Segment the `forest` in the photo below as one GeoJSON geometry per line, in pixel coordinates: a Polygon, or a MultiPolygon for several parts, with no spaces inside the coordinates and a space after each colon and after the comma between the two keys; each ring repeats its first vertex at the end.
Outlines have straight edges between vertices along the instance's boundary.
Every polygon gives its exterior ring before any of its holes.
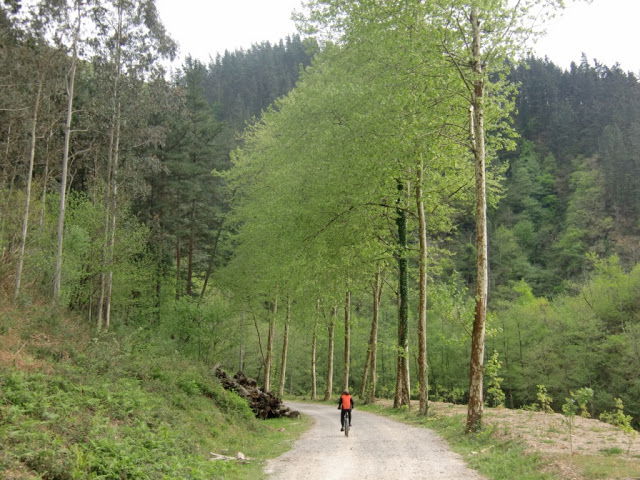
{"type": "Polygon", "coordinates": [[[163,27],[153,0],[82,0],[26,2],[3,0],[0,9],[0,316],[47,304],[77,317],[96,339],[142,332],[195,362],[244,371],[274,393],[328,399],[348,388],[366,403],[382,397],[427,414],[430,400],[469,404],[468,430],[480,428],[482,405],[537,409],[542,391],[556,412],[573,392],[591,390],[587,410],[594,419],[622,405],[637,429],[640,416],[640,87],[635,74],[581,57],[566,70],[523,51],[524,39],[537,33],[529,26],[531,1],[519,11],[497,1],[386,2],[313,1],[298,19],[301,35],[225,53],[206,63],[188,57],[177,73],[168,74],[165,63],[176,56],[176,45],[163,27]]]}

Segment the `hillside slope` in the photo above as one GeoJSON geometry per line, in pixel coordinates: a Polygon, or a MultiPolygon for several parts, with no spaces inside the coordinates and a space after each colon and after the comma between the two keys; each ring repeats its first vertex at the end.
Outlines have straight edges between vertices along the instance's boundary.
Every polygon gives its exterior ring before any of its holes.
{"type": "Polygon", "coordinates": [[[43,479],[58,480],[104,478],[139,479],[163,479],[260,478],[262,469],[261,459],[279,454],[290,446],[289,439],[305,428],[304,420],[279,420],[262,422],[255,419],[245,402],[222,388],[206,367],[151,341],[150,330],[124,330],[92,338],[78,320],[56,314],[44,307],[25,311],[0,311],[0,445],[0,477],[4,479],[43,479]],[[241,451],[250,461],[212,461],[211,452],[232,456],[241,451]]]}

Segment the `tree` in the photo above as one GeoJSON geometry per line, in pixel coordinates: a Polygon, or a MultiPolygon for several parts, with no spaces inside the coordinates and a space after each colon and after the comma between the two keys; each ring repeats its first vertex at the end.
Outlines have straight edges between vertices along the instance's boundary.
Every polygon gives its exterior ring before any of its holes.
{"type": "Polygon", "coordinates": [[[99,28],[106,32],[103,47],[104,72],[111,81],[109,136],[107,155],[107,166],[105,203],[108,207],[105,219],[105,239],[103,253],[104,270],[101,275],[101,283],[97,325],[98,330],[110,328],[111,304],[113,285],[113,267],[118,204],[119,172],[120,167],[122,112],[124,70],[134,84],[151,70],[158,58],[169,58],[174,55],[176,47],[174,43],[167,35],[159,19],[154,0],[114,0],[98,10],[97,20],[99,28]],[[114,25],[113,29],[109,32],[109,25],[114,25]]]}
{"type": "Polygon", "coordinates": [[[55,12],[62,15],[61,33],[68,33],[70,37],[71,58],[66,79],[66,90],[67,100],[66,117],[64,129],[64,146],[61,165],[60,188],[60,196],[57,231],[57,249],[55,259],[55,270],[53,282],[53,296],[55,301],[59,301],[61,292],[62,276],[63,249],[64,229],[66,205],[67,181],[70,145],[72,129],[73,109],[77,64],[79,60],[80,37],[83,19],[87,13],[82,2],[78,0],[74,0],[73,7],[75,12],[71,13],[67,8],[66,1],[62,9],[55,12]]]}
{"type": "MultiPolygon", "coordinates": [[[[481,429],[483,409],[483,373],[486,314],[488,298],[488,257],[486,216],[487,194],[486,190],[487,132],[499,126],[510,110],[509,89],[501,79],[508,58],[526,43],[526,39],[534,33],[532,19],[539,13],[533,9],[543,8],[540,14],[549,15],[545,7],[553,7],[558,2],[552,1],[541,4],[530,0],[519,2],[512,8],[507,1],[489,2],[482,0],[461,1],[457,2],[446,2],[439,17],[442,22],[442,41],[447,56],[465,84],[469,110],[469,148],[474,158],[476,202],[475,212],[476,230],[476,271],[475,294],[476,306],[473,325],[469,377],[469,400],[466,427],[467,433],[481,429]]],[[[505,146],[501,137],[495,137],[497,144],[489,145],[490,150],[505,146]]]]}

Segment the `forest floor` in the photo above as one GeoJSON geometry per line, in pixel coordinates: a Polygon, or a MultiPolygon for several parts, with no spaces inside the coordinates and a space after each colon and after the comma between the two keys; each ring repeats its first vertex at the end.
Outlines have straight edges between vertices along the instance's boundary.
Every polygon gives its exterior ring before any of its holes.
{"type": "MultiPolygon", "coordinates": [[[[560,478],[568,480],[589,480],[593,479],[622,480],[640,480],[640,435],[627,435],[618,428],[595,419],[579,417],[575,417],[572,439],[570,444],[567,418],[561,414],[502,408],[485,408],[484,422],[487,427],[492,427],[495,436],[507,440],[514,440],[524,445],[526,452],[539,455],[547,466],[546,470],[560,478]]],[[[430,413],[436,416],[465,416],[467,409],[466,405],[459,405],[437,402],[430,402],[430,413]]],[[[392,407],[392,400],[378,400],[379,404],[386,407],[392,407]]]]}

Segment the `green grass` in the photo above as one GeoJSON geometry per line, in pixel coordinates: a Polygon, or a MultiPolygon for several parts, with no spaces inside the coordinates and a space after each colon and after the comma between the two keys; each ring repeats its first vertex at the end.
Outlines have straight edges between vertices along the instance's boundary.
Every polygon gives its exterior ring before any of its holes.
{"type": "Polygon", "coordinates": [[[487,428],[476,434],[464,434],[464,417],[461,415],[429,417],[418,417],[415,412],[404,409],[394,409],[375,405],[359,407],[363,410],[385,415],[410,424],[429,428],[440,434],[447,442],[452,449],[463,457],[469,466],[492,480],[552,480],[558,478],[549,473],[542,472],[544,464],[539,456],[526,453],[523,446],[513,441],[508,441],[498,438],[492,429],[487,428]]]}
{"type": "Polygon", "coordinates": [[[605,479],[608,480],[634,480],[640,478],[640,463],[636,460],[622,458],[613,453],[606,456],[584,455],[574,455],[570,460],[582,473],[586,479],[591,480],[605,479]]]}
{"type": "MultiPolygon", "coordinates": [[[[255,419],[246,402],[233,393],[224,391],[207,366],[181,357],[176,351],[148,343],[150,332],[138,330],[106,335],[91,340],[75,327],[52,321],[47,335],[48,341],[32,342],[22,352],[39,361],[39,367],[26,370],[12,364],[0,364],[0,478],[62,480],[97,479],[158,480],[162,479],[227,480],[263,478],[263,461],[287,451],[293,442],[310,424],[309,418],[260,421],[255,419]],[[233,461],[211,461],[209,451],[234,457],[239,451],[251,460],[244,463],[233,461]]],[[[29,339],[33,330],[42,332],[43,324],[40,320],[21,331],[21,339],[29,339]]],[[[4,321],[4,335],[10,330],[4,321]]]]}

